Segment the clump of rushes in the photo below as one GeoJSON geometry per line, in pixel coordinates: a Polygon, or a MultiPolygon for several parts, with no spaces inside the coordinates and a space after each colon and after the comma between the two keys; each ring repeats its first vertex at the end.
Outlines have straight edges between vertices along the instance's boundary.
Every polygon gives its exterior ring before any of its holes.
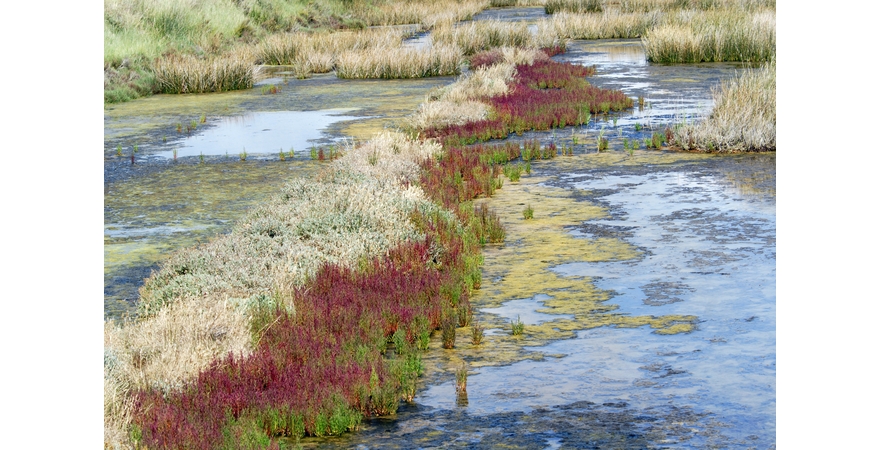
{"type": "Polygon", "coordinates": [[[200,152],[199,159],[199,161],[200,163],[204,163],[205,159],[204,158],[204,154],[200,152]]]}
{"type": "Polygon", "coordinates": [[[663,139],[663,134],[662,134],[658,132],[653,132],[652,135],[651,139],[652,147],[656,149],[660,149],[662,147],[663,139]]]}
{"type": "Polygon", "coordinates": [[[247,150],[243,148],[243,150],[239,155],[241,161],[245,161],[246,160],[248,155],[246,151],[247,150]]]}
{"type": "Polygon", "coordinates": [[[286,157],[285,153],[282,148],[282,150],[279,151],[279,157],[280,161],[285,161],[286,157]]]}
{"type": "Polygon", "coordinates": [[[456,371],[456,393],[463,393],[467,391],[467,379],[468,371],[466,363],[463,363],[456,371]]]}
{"type": "Polygon", "coordinates": [[[292,147],[291,146],[288,153],[288,157],[292,158],[290,159],[294,158],[294,148],[292,147]]]}
{"type": "Polygon", "coordinates": [[[203,124],[206,123],[206,115],[204,114],[203,113],[200,117],[200,118],[199,122],[203,124]]]}
{"type": "Polygon", "coordinates": [[[182,123],[178,122],[176,126],[176,129],[177,133],[182,133],[183,129],[183,127],[182,123]]]}
{"type": "Polygon", "coordinates": [[[534,211],[530,204],[523,210],[523,215],[524,219],[528,220],[533,219],[534,211]]]}
{"type": "Polygon", "coordinates": [[[493,117],[481,120],[438,127],[429,127],[423,131],[423,136],[437,139],[446,146],[460,146],[488,140],[505,138],[511,133],[521,134],[529,130],[543,130],[587,123],[593,114],[632,108],[633,102],[620,91],[603,89],[591,86],[584,78],[595,73],[595,68],[546,60],[536,60],[532,65],[522,64],[516,66],[516,76],[507,93],[485,99],[495,113],[493,117]]]}
{"type": "Polygon", "coordinates": [[[547,0],[544,6],[546,14],[553,14],[559,12],[582,13],[600,13],[603,11],[602,0],[547,0]]]}
{"type": "Polygon", "coordinates": [[[517,336],[523,334],[525,328],[525,324],[521,320],[519,314],[516,319],[511,322],[511,329],[512,335],[517,336]]]}
{"type": "Polygon", "coordinates": [[[480,323],[475,320],[472,325],[471,332],[471,340],[473,345],[480,345],[484,338],[484,329],[480,323]]]}

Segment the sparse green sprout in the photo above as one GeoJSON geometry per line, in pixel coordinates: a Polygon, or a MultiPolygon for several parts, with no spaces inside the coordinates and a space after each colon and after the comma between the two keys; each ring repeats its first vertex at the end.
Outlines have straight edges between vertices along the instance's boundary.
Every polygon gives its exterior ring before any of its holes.
{"type": "Polygon", "coordinates": [[[288,157],[292,158],[290,159],[294,158],[294,148],[295,147],[291,146],[288,153],[288,157]]]}
{"type": "Polygon", "coordinates": [[[196,130],[198,125],[198,123],[194,118],[190,123],[190,127],[192,130],[196,130]]]}
{"type": "Polygon", "coordinates": [[[378,151],[372,151],[368,156],[368,162],[371,166],[375,166],[378,163],[379,157],[378,151]]]}
{"type": "Polygon", "coordinates": [[[183,128],[182,123],[178,122],[176,126],[176,129],[177,133],[181,133],[183,130],[183,128]]]}
{"type": "Polygon", "coordinates": [[[200,163],[202,163],[203,164],[205,160],[204,158],[204,154],[200,152],[199,159],[200,163]]]}
{"type": "Polygon", "coordinates": [[[515,320],[511,322],[512,335],[516,336],[518,335],[522,335],[524,331],[525,324],[521,321],[519,314],[515,320]]]}
{"type": "Polygon", "coordinates": [[[245,161],[247,158],[247,154],[246,149],[243,148],[243,150],[239,155],[241,161],[245,161]]]}
{"type": "Polygon", "coordinates": [[[311,159],[315,160],[318,159],[318,152],[317,148],[313,145],[310,149],[310,153],[311,159]]]}
{"type": "Polygon", "coordinates": [[[530,203],[523,211],[523,213],[524,219],[528,220],[533,219],[534,210],[531,206],[530,203]]]}
{"type": "Polygon", "coordinates": [[[139,145],[135,144],[133,146],[133,152],[136,153],[138,152],[138,146],[139,145]]]}
{"type": "Polygon", "coordinates": [[[617,128],[618,117],[615,116],[612,120],[613,120],[613,127],[616,128],[617,128]]]}
{"type": "Polygon", "coordinates": [[[121,157],[123,154],[121,144],[118,144],[116,150],[116,155],[117,157],[121,157]]]}
{"type": "Polygon", "coordinates": [[[608,140],[604,138],[605,129],[603,124],[603,127],[601,128],[597,137],[597,153],[607,149],[608,144],[607,141],[608,140]]]}
{"type": "Polygon", "coordinates": [[[640,132],[642,129],[642,124],[640,123],[636,123],[635,126],[635,131],[640,132]]]}
{"type": "Polygon", "coordinates": [[[282,148],[279,153],[279,157],[280,161],[285,161],[286,157],[285,153],[284,152],[282,148]]]}
{"type": "Polygon", "coordinates": [[[178,151],[177,147],[176,149],[175,147],[173,150],[173,160],[176,161],[177,161],[178,151]]]}
{"type": "Polygon", "coordinates": [[[202,114],[200,118],[199,122],[203,124],[206,123],[206,115],[204,114],[202,114]]]}

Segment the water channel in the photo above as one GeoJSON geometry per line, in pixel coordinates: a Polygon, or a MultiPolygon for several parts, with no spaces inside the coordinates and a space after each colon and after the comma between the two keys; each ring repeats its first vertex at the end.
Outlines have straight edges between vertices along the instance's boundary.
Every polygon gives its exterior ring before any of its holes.
{"type": "MultiPolygon", "coordinates": [[[[472,299],[478,321],[487,329],[485,341],[477,347],[460,331],[454,350],[442,350],[437,337],[424,358],[426,371],[414,403],[402,405],[395,417],[365,420],[360,430],[340,437],[302,440],[305,448],[776,448],[776,230],[775,155],[703,155],[639,149],[632,156],[623,151],[622,139],[639,140],[676,121],[689,120],[711,108],[711,88],[743,68],[738,64],[648,65],[638,40],[572,41],[567,52],[555,58],[598,67],[591,83],[646,98],[646,107],[555,132],[526,133],[522,138],[571,143],[579,136],[574,155],[532,163],[532,173],[516,183],[507,182],[487,204],[499,213],[509,234],[504,245],[486,247],[482,287],[472,299]],[[467,393],[455,394],[455,369],[468,367],[467,393]],[[610,151],[597,154],[594,140],[601,130],[610,141],[610,151]],[[526,325],[522,336],[511,336],[510,323],[518,318],[526,325]],[[526,222],[521,211],[533,205],[535,218],[526,222]]],[[[229,230],[230,223],[293,176],[307,176],[321,166],[309,159],[306,147],[350,138],[362,140],[413,111],[430,88],[452,82],[450,77],[419,80],[339,80],[329,74],[298,81],[276,67],[261,84],[281,85],[280,94],[263,95],[259,86],[252,91],[198,96],[158,96],[114,107],[105,113],[105,317],[119,317],[131,312],[141,280],[172,251],[229,230]],[[203,113],[208,120],[189,133],[177,133],[175,124],[195,120],[203,113]],[[132,143],[140,143],[134,166],[128,158],[132,143]],[[281,161],[278,154],[292,148],[294,156],[281,161]],[[248,160],[240,161],[238,148],[247,148],[248,160]],[[118,145],[125,147],[124,158],[113,155],[118,145]]],[[[476,18],[535,20],[539,9],[491,10],[476,18]]]]}

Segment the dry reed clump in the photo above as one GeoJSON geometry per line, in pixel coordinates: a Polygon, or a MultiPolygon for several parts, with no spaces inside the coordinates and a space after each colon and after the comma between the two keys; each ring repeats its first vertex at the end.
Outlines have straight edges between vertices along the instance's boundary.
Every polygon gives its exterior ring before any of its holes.
{"type": "Polygon", "coordinates": [[[465,123],[486,119],[489,115],[489,107],[484,103],[477,101],[469,101],[457,102],[445,100],[423,102],[414,114],[406,118],[404,122],[404,128],[416,130],[425,129],[431,126],[461,125],[465,123]]]}
{"type": "MultiPolygon", "coordinates": [[[[770,8],[775,9],[776,0],[619,0],[617,6],[621,12],[632,13],[658,11],[673,11],[685,9],[696,10],[727,9],[735,9],[747,11],[770,8]]],[[[606,1],[606,6],[613,6],[606,1]]]]}
{"type": "Polygon", "coordinates": [[[440,144],[430,141],[421,141],[409,138],[405,133],[386,130],[379,133],[365,144],[348,148],[343,150],[344,156],[333,163],[336,170],[362,173],[379,180],[385,180],[405,185],[413,185],[418,182],[420,174],[420,165],[424,160],[436,157],[442,150],[440,144]]]}
{"type": "Polygon", "coordinates": [[[615,11],[607,11],[600,14],[581,14],[563,13],[555,14],[552,18],[540,21],[538,25],[539,34],[554,35],[561,39],[597,39],[636,38],[642,36],[657,23],[661,16],[660,12],[634,13],[622,13],[615,11]]]}
{"type": "Polygon", "coordinates": [[[408,30],[386,28],[357,31],[321,32],[310,33],[300,32],[272,35],[260,44],[257,51],[258,59],[261,63],[275,65],[292,65],[297,75],[304,78],[312,73],[327,73],[335,68],[337,56],[346,51],[356,51],[368,53],[377,52],[383,49],[400,47],[404,38],[410,34],[408,30]]]}
{"type": "Polygon", "coordinates": [[[602,0],[547,0],[544,6],[546,14],[554,14],[559,12],[582,13],[601,13],[604,9],[603,3],[606,3],[602,0]]]}
{"type": "Polygon", "coordinates": [[[136,391],[150,388],[168,392],[179,389],[215,361],[229,354],[239,357],[249,354],[252,344],[248,317],[230,302],[209,297],[189,297],[179,299],[175,304],[158,312],[154,316],[120,326],[110,322],[105,322],[104,337],[104,378],[105,442],[120,448],[127,441],[132,407],[132,394],[136,391]]]}
{"type": "Polygon", "coordinates": [[[327,173],[315,180],[295,179],[285,186],[280,194],[252,212],[235,226],[230,233],[200,247],[181,251],[170,257],[160,270],[149,278],[141,289],[139,309],[142,316],[155,314],[162,306],[191,295],[227,296],[249,307],[259,307],[272,302],[273,293],[279,291],[279,286],[302,286],[326,263],[350,267],[360,259],[381,255],[396,244],[422,236],[406,219],[413,210],[428,208],[427,201],[419,189],[402,190],[397,186],[357,173],[336,170],[327,173]]]}
{"type": "Polygon", "coordinates": [[[674,145],[685,150],[694,150],[728,152],[759,151],[776,150],[776,69],[774,61],[756,70],[748,70],[738,77],[723,83],[720,88],[713,91],[715,105],[709,116],[700,123],[678,126],[673,129],[674,145]]]}
{"type": "Polygon", "coordinates": [[[200,58],[192,55],[174,55],[159,59],[155,63],[153,69],[159,89],[162,93],[171,93],[175,94],[217,92],[252,88],[256,77],[257,69],[253,64],[253,55],[246,51],[239,51],[224,56],[200,58]]]}
{"type": "Polygon", "coordinates": [[[370,51],[346,51],[337,56],[336,73],[339,78],[384,79],[417,78],[435,76],[451,75],[459,73],[462,57],[460,49],[456,46],[442,45],[436,45],[427,50],[423,50],[401,47],[378,48],[370,51]]]}
{"type": "Polygon", "coordinates": [[[767,9],[753,12],[730,10],[692,11],[681,11],[666,17],[662,23],[647,32],[642,38],[648,61],[660,63],[686,63],[732,61],[764,62],[775,58],[776,41],[775,11],[767,9]]]}
{"type": "Polygon", "coordinates": [[[535,42],[527,24],[506,22],[493,20],[473,22],[454,26],[450,25],[436,28],[431,34],[432,42],[436,45],[456,45],[461,48],[465,55],[471,55],[481,51],[497,47],[509,46],[520,47],[535,47],[535,42]]]}
{"type": "Polygon", "coordinates": [[[489,5],[488,0],[446,0],[426,2],[410,0],[402,1],[388,1],[377,4],[358,3],[353,6],[353,13],[368,25],[388,25],[419,24],[427,30],[443,24],[448,24],[470,19],[489,5]]]}

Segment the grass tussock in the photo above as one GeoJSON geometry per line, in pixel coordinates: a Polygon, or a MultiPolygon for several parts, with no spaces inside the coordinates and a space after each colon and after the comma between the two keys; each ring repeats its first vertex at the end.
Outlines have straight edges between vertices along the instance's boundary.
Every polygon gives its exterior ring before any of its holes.
{"type": "MultiPolygon", "coordinates": [[[[619,0],[617,6],[621,12],[630,13],[641,13],[655,11],[676,11],[685,9],[693,10],[735,9],[739,10],[750,11],[770,8],[775,10],[776,0],[619,0]]],[[[610,5],[608,1],[605,3],[610,5]]]]}
{"type": "Polygon", "coordinates": [[[243,51],[220,57],[212,57],[202,58],[190,55],[173,55],[158,60],[154,67],[154,71],[158,92],[176,94],[218,92],[252,88],[255,80],[257,68],[253,64],[251,53],[243,51]]]}
{"type": "Polygon", "coordinates": [[[336,73],[339,78],[394,79],[405,78],[416,78],[459,74],[462,56],[459,48],[454,46],[444,46],[436,45],[427,50],[422,50],[402,47],[378,49],[369,52],[359,51],[347,51],[337,56],[336,73]]]}
{"type": "Polygon", "coordinates": [[[775,10],[763,10],[752,12],[732,10],[702,11],[681,11],[665,19],[663,23],[649,30],[642,38],[648,60],[652,62],[669,64],[675,63],[719,62],[726,61],[764,62],[775,58],[776,46],[775,10]]]}
{"type": "Polygon", "coordinates": [[[431,29],[444,24],[451,24],[456,22],[470,20],[473,16],[489,6],[489,0],[445,0],[428,2],[412,0],[401,0],[403,1],[355,2],[352,12],[369,26],[381,25],[419,24],[425,29],[431,29]]]}
{"type": "Polygon", "coordinates": [[[456,45],[461,48],[465,55],[472,55],[477,52],[493,48],[506,46],[513,47],[534,47],[534,41],[526,23],[515,23],[492,20],[473,22],[440,27],[434,30],[431,36],[433,44],[448,45],[456,45]]]}
{"type": "Polygon", "coordinates": [[[687,150],[727,152],[762,151],[776,150],[776,70],[775,63],[767,63],[759,69],[747,70],[738,77],[722,83],[721,87],[713,92],[715,105],[709,116],[695,124],[682,124],[672,129],[674,146],[687,150]]]}
{"type": "Polygon", "coordinates": [[[555,34],[561,39],[604,39],[637,38],[642,36],[658,22],[660,14],[656,12],[638,13],[622,13],[615,11],[606,11],[599,14],[583,14],[561,13],[555,14],[552,18],[539,22],[539,31],[548,34],[555,34]]]}
{"type": "Polygon", "coordinates": [[[371,29],[356,31],[326,32],[299,32],[272,35],[260,44],[258,52],[258,61],[264,64],[275,65],[295,65],[297,73],[327,73],[334,69],[338,55],[346,51],[377,52],[389,48],[400,47],[404,38],[410,34],[407,30],[390,28],[383,29],[371,29]]]}
{"type": "Polygon", "coordinates": [[[553,14],[561,12],[580,13],[601,13],[604,9],[603,5],[604,1],[602,0],[547,0],[544,6],[546,14],[553,14]]]}

